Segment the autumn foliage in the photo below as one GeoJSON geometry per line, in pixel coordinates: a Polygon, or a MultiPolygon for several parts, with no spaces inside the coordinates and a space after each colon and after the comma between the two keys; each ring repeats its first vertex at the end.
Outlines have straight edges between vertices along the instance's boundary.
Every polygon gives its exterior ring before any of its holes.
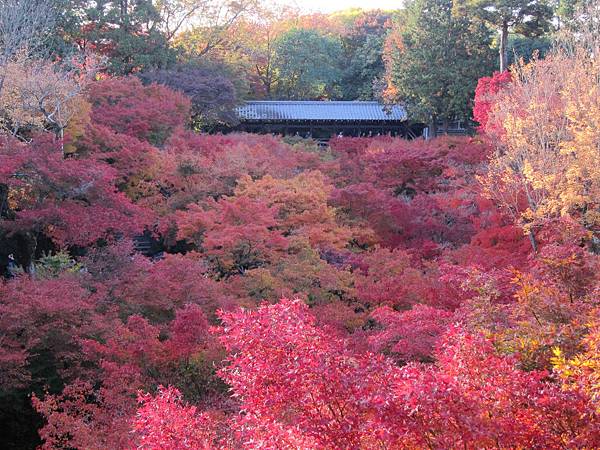
{"type": "Polygon", "coordinates": [[[483,77],[479,79],[475,92],[475,97],[474,101],[475,105],[473,111],[473,117],[479,124],[481,129],[483,130],[487,127],[490,113],[493,107],[495,100],[494,96],[500,92],[504,88],[512,81],[512,74],[508,71],[503,72],[496,72],[490,77],[483,77]]]}
{"type": "Polygon", "coordinates": [[[183,94],[130,77],[94,81],[85,94],[91,120],[69,139],[68,152],[53,133],[36,133],[28,143],[6,136],[0,142],[0,280],[0,377],[3,399],[0,414],[8,429],[5,440],[33,442],[45,449],[221,449],[586,448],[600,447],[598,258],[596,196],[598,159],[594,145],[596,87],[587,71],[598,68],[582,54],[560,54],[479,83],[476,114],[487,134],[411,141],[386,137],[333,139],[325,150],[306,142],[288,144],[278,137],[240,134],[204,135],[187,129],[191,104],[183,94]],[[571,57],[586,63],[572,77],[556,73],[571,57]],[[538,127],[543,141],[532,138],[533,125],[538,127]]]}

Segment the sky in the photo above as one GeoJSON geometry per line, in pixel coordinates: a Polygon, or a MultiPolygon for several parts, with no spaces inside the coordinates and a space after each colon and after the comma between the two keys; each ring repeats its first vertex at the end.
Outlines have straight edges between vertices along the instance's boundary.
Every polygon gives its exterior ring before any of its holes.
{"type": "Polygon", "coordinates": [[[382,9],[397,9],[402,5],[402,0],[295,0],[295,2],[301,9],[305,9],[313,11],[325,12],[329,12],[351,8],[357,7],[365,9],[373,9],[377,8],[382,9]]]}

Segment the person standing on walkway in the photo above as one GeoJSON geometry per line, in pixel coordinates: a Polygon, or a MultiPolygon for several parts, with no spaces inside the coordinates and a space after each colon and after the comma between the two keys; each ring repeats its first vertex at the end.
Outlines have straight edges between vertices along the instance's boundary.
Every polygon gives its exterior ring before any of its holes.
{"type": "Polygon", "coordinates": [[[13,278],[16,276],[17,270],[17,265],[13,254],[9,254],[8,256],[7,277],[8,279],[13,278]]]}

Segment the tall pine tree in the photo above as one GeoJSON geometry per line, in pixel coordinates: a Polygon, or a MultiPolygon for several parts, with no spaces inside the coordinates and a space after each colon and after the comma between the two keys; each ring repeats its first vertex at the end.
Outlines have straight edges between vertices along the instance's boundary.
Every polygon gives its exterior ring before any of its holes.
{"type": "Polygon", "coordinates": [[[455,5],[455,9],[464,14],[468,14],[478,18],[499,31],[499,48],[500,72],[507,70],[508,58],[508,39],[510,31],[529,37],[535,37],[540,36],[549,30],[553,12],[547,0],[458,0],[455,5]]]}
{"type": "Polygon", "coordinates": [[[413,0],[408,6],[403,16],[395,26],[387,42],[386,56],[390,93],[396,100],[405,104],[411,118],[429,123],[432,134],[437,133],[437,125],[440,121],[447,127],[448,122],[456,119],[465,120],[471,118],[471,105],[477,80],[491,71],[493,56],[490,46],[490,34],[488,29],[482,24],[463,16],[453,15],[453,0],[413,0]]]}

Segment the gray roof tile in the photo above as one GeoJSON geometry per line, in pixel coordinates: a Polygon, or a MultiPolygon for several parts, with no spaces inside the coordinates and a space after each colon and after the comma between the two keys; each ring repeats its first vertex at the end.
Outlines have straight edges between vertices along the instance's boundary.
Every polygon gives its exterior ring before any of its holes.
{"type": "Polygon", "coordinates": [[[404,121],[407,117],[405,109],[398,105],[383,105],[377,102],[367,101],[249,101],[244,105],[237,108],[237,113],[241,120],[303,121],[310,120],[343,121],[404,121]]]}

